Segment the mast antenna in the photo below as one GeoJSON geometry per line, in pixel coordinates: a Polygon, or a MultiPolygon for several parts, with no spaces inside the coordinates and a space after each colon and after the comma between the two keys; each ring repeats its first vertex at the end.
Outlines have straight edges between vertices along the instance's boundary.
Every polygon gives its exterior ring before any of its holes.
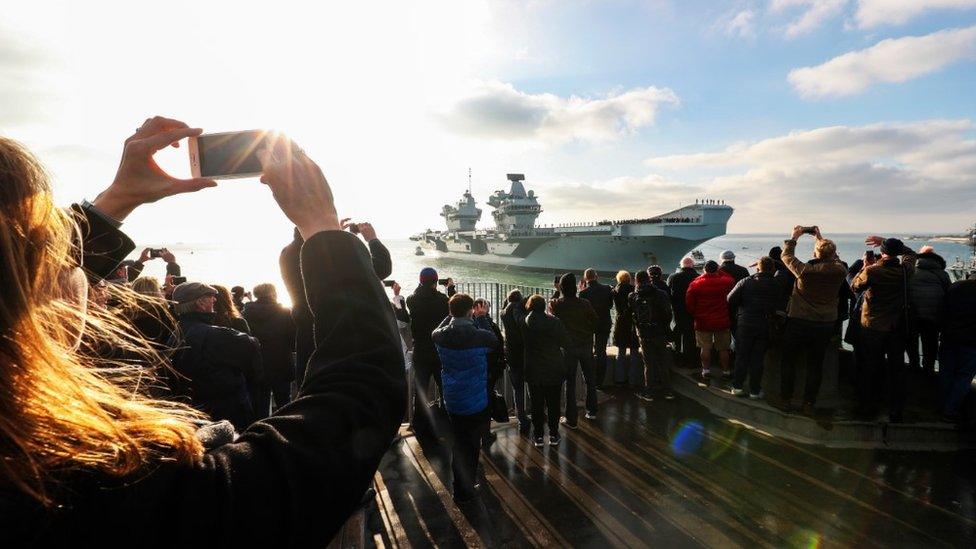
{"type": "Polygon", "coordinates": [[[472,188],[472,171],[470,167],[468,169],[468,194],[471,194],[472,188]]]}

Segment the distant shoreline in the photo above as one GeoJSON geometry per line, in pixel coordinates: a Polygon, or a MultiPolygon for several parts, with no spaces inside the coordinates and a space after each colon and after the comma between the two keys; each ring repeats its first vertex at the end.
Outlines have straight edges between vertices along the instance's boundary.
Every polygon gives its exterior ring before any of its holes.
{"type": "Polygon", "coordinates": [[[913,235],[907,238],[909,240],[922,240],[926,241],[949,242],[964,244],[968,243],[969,237],[962,235],[937,235],[931,236],[913,235]]]}

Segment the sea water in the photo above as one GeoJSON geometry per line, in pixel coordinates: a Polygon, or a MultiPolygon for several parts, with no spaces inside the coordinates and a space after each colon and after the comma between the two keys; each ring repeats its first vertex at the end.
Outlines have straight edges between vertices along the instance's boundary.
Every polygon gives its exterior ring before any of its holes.
{"type": "MultiPolygon", "coordinates": [[[[281,302],[290,304],[279,270],[279,257],[281,249],[288,241],[284,239],[280,247],[259,247],[238,243],[171,244],[159,243],[152,246],[166,246],[176,255],[184,276],[191,280],[231,287],[239,284],[249,290],[259,283],[270,282],[278,286],[281,302]]],[[[406,239],[383,240],[390,251],[393,261],[393,273],[390,278],[399,282],[405,294],[411,292],[417,284],[419,271],[428,266],[436,269],[442,279],[450,277],[459,282],[496,282],[544,287],[552,285],[553,273],[529,272],[497,266],[475,264],[415,255],[416,243],[406,239]]],[[[787,235],[771,234],[729,234],[706,242],[697,247],[707,259],[718,260],[723,250],[730,250],[735,253],[737,263],[748,266],[767,253],[772,246],[782,246],[787,235]]],[[[865,234],[827,235],[837,244],[839,256],[849,264],[861,257],[867,248],[864,244],[865,234]]],[[[929,244],[951,265],[958,257],[967,258],[970,254],[968,246],[957,242],[943,241],[906,240],[906,244],[914,249],[929,244]]],[[[812,257],[813,237],[805,236],[800,239],[797,250],[798,256],[804,260],[812,257]]],[[[143,274],[157,277],[162,280],[166,269],[161,259],[148,262],[143,274]]],[[[602,282],[611,284],[616,273],[600,273],[602,282]]],[[[678,265],[661,265],[666,273],[675,271],[678,265]]]]}

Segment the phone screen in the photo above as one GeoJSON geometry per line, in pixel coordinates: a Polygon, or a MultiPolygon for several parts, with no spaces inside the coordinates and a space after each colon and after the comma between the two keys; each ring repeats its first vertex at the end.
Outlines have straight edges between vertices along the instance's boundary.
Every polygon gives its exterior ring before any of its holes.
{"type": "Polygon", "coordinates": [[[218,134],[202,135],[197,138],[200,175],[208,178],[253,175],[261,173],[262,169],[257,154],[273,134],[265,130],[246,131],[218,134]]]}

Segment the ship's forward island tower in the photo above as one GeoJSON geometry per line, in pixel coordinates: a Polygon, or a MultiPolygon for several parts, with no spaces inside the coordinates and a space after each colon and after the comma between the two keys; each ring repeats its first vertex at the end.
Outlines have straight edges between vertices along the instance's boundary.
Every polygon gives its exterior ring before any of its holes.
{"type": "MultiPolygon", "coordinates": [[[[716,200],[702,200],[653,217],[543,226],[536,226],[536,221],[543,210],[533,190],[526,191],[523,174],[508,174],[509,191],[499,190],[490,196],[488,203],[493,209],[494,229],[476,229],[482,213],[469,189],[456,206],[444,205],[441,214],[447,225],[447,231],[428,230],[410,238],[436,257],[540,271],[580,270],[590,266],[609,274],[621,269],[635,271],[657,263],[668,272],[676,267],[681,257],[703,242],[723,234],[734,209],[716,200]]],[[[648,207],[653,203],[653,196],[646,196],[648,207]]]]}

